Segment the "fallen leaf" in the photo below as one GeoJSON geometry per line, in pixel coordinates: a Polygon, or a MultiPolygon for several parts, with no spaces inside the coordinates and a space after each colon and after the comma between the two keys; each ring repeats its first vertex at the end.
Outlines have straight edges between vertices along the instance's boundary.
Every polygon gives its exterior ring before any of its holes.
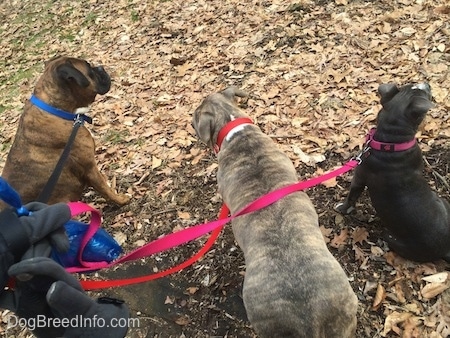
{"type": "Polygon", "coordinates": [[[162,165],[162,159],[155,157],[157,156],[152,156],[152,169],[155,169],[162,165]]]}
{"type": "Polygon", "coordinates": [[[422,276],[422,280],[423,280],[430,283],[443,283],[448,280],[449,274],[448,272],[440,272],[429,276],[423,277],[422,276]]]}
{"type": "Polygon", "coordinates": [[[311,166],[324,161],[326,159],[324,155],[320,154],[311,154],[309,155],[302,151],[298,146],[294,145],[292,147],[294,154],[296,154],[302,162],[306,164],[311,166]]]}
{"type": "Polygon", "coordinates": [[[372,306],[372,310],[376,311],[379,308],[386,297],[386,292],[384,287],[380,284],[378,284],[377,289],[372,306]]]}
{"type": "Polygon", "coordinates": [[[381,257],[384,253],[384,252],[380,247],[376,246],[371,246],[371,251],[372,255],[376,256],[377,257],[381,257]]]}
{"type": "Polygon", "coordinates": [[[358,261],[364,261],[364,260],[366,256],[363,250],[356,245],[352,245],[354,246],[352,247],[355,254],[355,259],[358,261]]]}
{"type": "Polygon", "coordinates": [[[380,336],[386,337],[386,336],[389,332],[393,331],[398,334],[402,331],[398,328],[398,324],[399,324],[405,321],[412,316],[412,314],[407,312],[404,312],[400,313],[396,311],[394,311],[386,317],[383,331],[380,336]]]}
{"type": "Polygon", "coordinates": [[[199,289],[198,287],[190,287],[188,288],[187,289],[188,293],[192,295],[196,293],[199,289]]]}
{"type": "Polygon", "coordinates": [[[190,213],[186,212],[178,211],[177,213],[178,217],[182,219],[187,220],[191,218],[190,213]]]}
{"type": "Polygon", "coordinates": [[[348,238],[348,228],[347,230],[346,228],[342,230],[339,235],[337,235],[331,240],[330,245],[331,246],[335,248],[338,248],[342,246],[347,244],[348,238]]]}
{"type": "Polygon", "coordinates": [[[179,325],[184,326],[190,323],[191,321],[189,317],[184,315],[181,316],[176,319],[175,318],[175,323],[179,325]]]}
{"type": "Polygon", "coordinates": [[[412,34],[416,33],[416,29],[415,29],[412,27],[405,27],[400,30],[404,35],[409,36],[414,35],[412,34]]]}
{"type": "Polygon", "coordinates": [[[426,285],[425,285],[421,291],[422,296],[426,299],[430,299],[435,297],[440,294],[444,291],[448,289],[450,287],[450,283],[449,282],[441,283],[437,282],[433,282],[426,285]]]}
{"type": "Polygon", "coordinates": [[[120,231],[119,232],[115,232],[113,235],[113,238],[117,241],[119,245],[123,245],[127,240],[127,235],[124,233],[120,231]]]}
{"type": "Polygon", "coordinates": [[[357,243],[362,244],[363,241],[367,241],[368,236],[369,234],[365,227],[358,227],[352,232],[352,236],[351,234],[353,244],[357,243]]]}

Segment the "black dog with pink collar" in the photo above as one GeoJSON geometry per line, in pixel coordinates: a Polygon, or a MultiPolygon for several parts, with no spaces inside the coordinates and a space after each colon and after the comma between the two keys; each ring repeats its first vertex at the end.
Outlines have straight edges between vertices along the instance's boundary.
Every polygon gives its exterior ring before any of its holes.
{"type": "Polygon", "coordinates": [[[357,200],[367,185],[371,201],[384,227],[384,238],[391,249],[405,258],[417,261],[430,261],[444,259],[450,262],[450,204],[437,196],[423,176],[423,159],[421,150],[415,139],[415,135],[428,110],[433,107],[430,85],[424,84],[412,84],[398,87],[394,84],[384,84],[379,86],[382,107],[377,118],[377,127],[368,134],[366,146],[370,153],[356,169],[347,198],[336,206],[336,210],[344,214],[350,213],[354,208],[357,200]]]}
{"type": "Polygon", "coordinates": [[[410,141],[400,143],[396,143],[382,142],[375,140],[374,136],[376,132],[376,128],[372,128],[366,137],[366,145],[375,150],[387,152],[395,152],[404,151],[409,149],[415,146],[417,142],[415,138],[414,138],[410,141]]]}

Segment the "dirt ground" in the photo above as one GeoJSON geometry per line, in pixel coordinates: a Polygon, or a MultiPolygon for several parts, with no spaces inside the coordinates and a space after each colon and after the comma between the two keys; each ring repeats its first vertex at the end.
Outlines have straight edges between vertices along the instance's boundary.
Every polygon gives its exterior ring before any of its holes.
{"type": "MultiPolygon", "coordinates": [[[[89,189],[83,199],[103,212],[103,225],[128,252],[165,234],[217,218],[221,203],[216,184],[217,157],[198,140],[190,124],[193,111],[205,96],[229,85],[239,86],[251,95],[243,108],[292,160],[298,171],[299,180],[317,176],[344,163],[359,150],[365,134],[374,123],[379,106],[377,87],[382,82],[404,83],[426,81],[431,84],[436,103],[418,137],[426,163],[424,174],[434,189],[445,198],[449,198],[450,157],[448,150],[450,107],[450,8],[447,0],[314,1],[302,0],[153,1],[121,0],[113,3],[101,0],[61,1],[9,1],[0,2],[0,168],[12,141],[24,101],[29,98],[35,81],[42,71],[44,61],[57,54],[84,57],[93,63],[103,63],[113,79],[112,90],[92,105],[93,125],[88,127],[97,142],[97,162],[113,187],[132,196],[131,204],[120,208],[107,203],[89,189]]],[[[380,237],[380,224],[366,194],[359,202],[356,213],[342,217],[332,207],[346,195],[351,177],[350,173],[307,191],[317,210],[322,232],[330,250],[343,267],[359,300],[357,337],[446,337],[450,335],[450,280],[445,262],[421,264],[406,261],[390,252],[380,237]]],[[[152,282],[93,292],[91,296],[106,295],[125,299],[141,327],[130,329],[128,337],[255,337],[242,303],[241,292],[245,269],[242,253],[234,240],[231,228],[228,224],[212,248],[198,263],[177,273],[152,282]]],[[[206,238],[192,242],[134,263],[80,277],[84,279],[112,279],[139,276],[169,268],[187,259],[200,249],[206,238]]],[[[31,334],[4,326],[0,327],[0,337],[27,337],[31,334]]],[[[0,318],[5,323],[9,312],[3,311],[0,318]]]]}

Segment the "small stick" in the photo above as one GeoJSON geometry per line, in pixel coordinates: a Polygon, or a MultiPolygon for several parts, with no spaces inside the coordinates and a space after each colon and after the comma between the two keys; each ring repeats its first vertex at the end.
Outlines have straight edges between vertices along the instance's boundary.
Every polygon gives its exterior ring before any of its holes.
{"type": "Polygon", "coordinates": [[[424,155],[423,158],[426,164],[432,171],[433,175],[437,178],[442,181],[443,185],[445,186],[447,190],[450,190],[450,187],[448,183],[445,178],[432,168],[432,167],[424,155]]]}

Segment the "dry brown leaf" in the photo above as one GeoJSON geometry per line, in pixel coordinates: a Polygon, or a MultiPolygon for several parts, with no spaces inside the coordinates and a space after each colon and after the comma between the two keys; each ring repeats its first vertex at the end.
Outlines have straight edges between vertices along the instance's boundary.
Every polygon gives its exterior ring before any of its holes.
{"type": "Polygon", "coordinates": [[[328,180],[322,182],[321,184],[327,188],[331,188],[336,186],[337,185],[337,181],[335,177],[333,178],[332,178],[328,180]]]}
{"type": "Polygon", "coordinates": [[[401,269],[401,267],[405,265],[407,261],[403,258],[392,251],[388,251],[384,256],[386,259],[387,263],[397,269],[401,269]]]}
{"type": "Polygon", "coordinates": [[[175,319],[175,323],[182,326],[188,325],[191,321],[189,317],[187,315],[183,315],[175,319]]]}
{"type": "Polygon", "coordinates": [[[404,322],[403,327],[402,338],[419,338],[423,337],[423,332],[419,329],[422,324],[422,319],[416,316],[413,316],[409,318],[404,322]]]}
{"type": "Polygon", "coordinates": [[[118,243],[118,244],[122,246],[123,245],[126,243],[127,239],[127,235],[124,233],[120,231],[113,233],[114,240],[115,239],[118,243]]]}
{"type": "Polygon", "coordinates": [[[401,331],[398,326],[398,324],[402,323],[412,316],[412,314],[408,312],[404,312],[400,313],[401,312],[394,311],[386,317],[383,331],[380,336],[386,337],[389,332],[393,331],[400,335],[401,331]]]}
{"type": "Polygon", "coordinates": [[[180,219],[187,220],[191,218],[190,214],[191,213],[187,212],[178,211],[177,214],[180,219]]]}
{"type": "Polygon", "coordinates": [[[188,293],[191,295],[195,294],[199,289],[198,287],[190,287],[188,288],[187,289],[188,293]]]}
{"type": "Polygon", "coordinates": [[[442,6],[438,6],[434,8],[434,12],[438,14],[450,14],[450,6],[446,6],[444,5],[442,6]]]}
{"type": "Polygon", "coordinates": [[[378,284],[377,289],[373,302],[372,306],[372,310],[376,311],[379,308],[386,297],[386,292],[384,287],[380,284],[378,284]]]}
{"type": "Polygon", "coordinates": [[[363,250],[356,245],[352,245],[354,246],[352,248],[355,254],[355,259],[358,261],[364,261],[364,260],[366,256],[363,250]]]}
{"type": "Polygon", "coordinates": [[[152,164],[151,168],[154,169],[155,169],[161,166],[162,163],[162,159],[159,158],[155,156],[152,156],[152,164]]]}
{"type": "Polygon", "coordinates": [[[421,291],[422,296],[426,299],[430,299],[435,297],[440,294],[444,291],[447,290],[450,286],[450,282],[444,282],[446,283],[433,282],[426,285],[425,285],[421,291]]]}
{"type": "Polygon", "coordinates": [[[400,282],[395,283],[394,288],[395,294],[397,298],[398,302],[402,304],[406,302],[405,293],[403,287],[405,287],[405,285],[403,282],[403,280],[398,281],[400,282]]]}
{"type": "Polygon", "coordinates": [[[348,229],[344,228],[346,229],[341,230],[340,234],[339,235],[335,235],[335,237],[331,240],[330,245],[331,246],[335,248],[338,248],[344,245],[346,245],[349,237],[348,234],[348,229]]]}
{"type": "Polygon", "coordinates": [[[380,247],[376,246],[371,245],[373,246],[371,246],[371,251],[372,255],[376,256],[377,257],[381,257],[384,253],[384,252],[380,247]]]}
{"type": "Polygon", "coordinates": [[[446,282],[449,278],[449,273],[447,272],[440,272],[438,273],[424,277],[420,278],[423,280],[430,283],[442,283],[446,282]]]}
{"type": "Polygon", "coordinates": [[[365,227],[358,227],[352,232],[352,236],[351,234],[353,244],[357,243],[362,244],[363,241],[367,241],[368,236],[369,234],[365,227]]]}

